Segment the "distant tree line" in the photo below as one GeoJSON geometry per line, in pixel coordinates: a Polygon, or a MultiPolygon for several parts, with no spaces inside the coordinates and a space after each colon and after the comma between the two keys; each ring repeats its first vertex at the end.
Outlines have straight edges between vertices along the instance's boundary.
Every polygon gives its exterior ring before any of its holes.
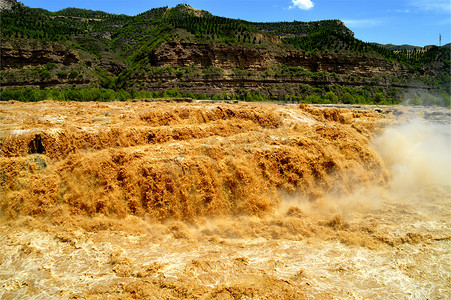
{"type": "Polygon", "coordinates": [[[12,10],[2,11],[1,21],[2,31],[2,39],[9,38],[19,38],[26,37],[36,39],[42,41],[65,41],[69,39],[73,36],[87,34],[95,35],[96,32],[108,31],[117,32],[131,17],[123,15],[113,15],[98,11],[94,11],[70,8],[55,13],[40,9],[31,8],[17,4],[12,10]],[[98,21],[89,21],[89,19],[95,19],[98,21]]]}
{"type": "Polygon", "coordinates": [[[87,102],[92,101],[106,102],[111,101],[126,101],[136,99],[157,99],[188,98],[202,100],[229,100],[254,101],[275,101],[305,103],[316,104],[371,104],[386,105],[399,104],[403,101],[410,105],[430,105],[451,107],[451,100],[450,96],[445,94],[437,95],[421,92],[416,93],[405,99],[399,99],[387,98],[385,93],[382,91],[371,94],[369,90],[346,87],[334,86],[327,87],[326,89],[313,88],[306,86],[300,86],[300,90],[308,91],[302,95],[298,93],[294,94],[274,95],[257,91],[250,91],[238,87],[234,93],[228,93],[224,92],[217,94],[194,93],[189,91],[182,92],[177,89],[170,89],[163,91],[126,91],[122,89],[117,90],[102,88],[80,88],[74,87],[70,88],[40,89],[25,88],[23,89],[4,89],[0,90],[0,101],[6,101],[13,100],[25,102],[34,102],[46,100],[73,101],[87,102]]]}

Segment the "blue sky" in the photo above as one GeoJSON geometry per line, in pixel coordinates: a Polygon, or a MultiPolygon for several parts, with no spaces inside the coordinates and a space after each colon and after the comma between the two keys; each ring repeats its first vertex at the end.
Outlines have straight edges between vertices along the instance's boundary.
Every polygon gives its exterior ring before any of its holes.
{"type": "Polygon", "coordinates": [[[408,44],[420,46],[431,45],[438,45],[440,33],[442,37],[442,45],[451,42],[451,0],[228,0],[136,0],[132,1],[112,0],[21,0],[24,4],[30,7],[39,7],[52,11],[56,11],[68,7],[73,7],[104,11],[119,14],[135,15],[155,7],[167,6],[172,7],[180,3],[186,3],[195,8],[206,10],[215,15],[252,21],[312,21],[328,19],[340,19],[355,33],[355,37],[366,42],[390,43],[399,45],[408,44]]]}

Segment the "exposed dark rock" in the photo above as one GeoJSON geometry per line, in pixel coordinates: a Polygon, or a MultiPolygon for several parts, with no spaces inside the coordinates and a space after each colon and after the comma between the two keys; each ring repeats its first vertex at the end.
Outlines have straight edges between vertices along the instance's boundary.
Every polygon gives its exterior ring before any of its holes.
{"type": "Polygon", "coordinates": [[[40,134],[36,134],[35,136],[30,142],[28,146],[28,153],[31,154],[44,154],[45,152],[45,148],[43,144],[42,139],[40,134]]]}

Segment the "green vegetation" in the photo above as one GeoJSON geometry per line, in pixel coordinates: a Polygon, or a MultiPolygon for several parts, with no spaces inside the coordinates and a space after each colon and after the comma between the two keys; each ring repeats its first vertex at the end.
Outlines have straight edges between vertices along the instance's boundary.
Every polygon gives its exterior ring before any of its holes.
{"type": "Polygon", "coordinates": [[[76,53],[78,62],[73,64],[60,61],[36,62],[26,68],[5,68],[0,71],[1,100],[39,101],[45,99],[87,101],[107,101],[140,98],[184,97],[219,100],[232,99],[251,101],[289,101],[313,103],[378,104],[397,104],[406,96],[401,87],[419,86],[418,91],[429,90],[429,94],[420,92],[408,97],[409,103],[416,104],[449,105],[451,46],[422,48],[407,46],[381,45],[362,42],[339,20],[330,20],[314,22],[289,22],[257,23],[214,16],[205,11],[197,10],[182,4],[173,8],[163,7],[150,10],[136,16],[116,15],[100,11],[69,8],[56,12],[30,8],[17,3],[12,10],[2,11],[1,24],[2,31],[1,40],[2,44],[33,46],[39,44],[42,49],[51,48],[76,53]],[[392,63],[401,64],[410,70],[409,76],[401,77],[385,74],[370,76],[319,71],[314,67],[307,65],[273,64],[265,70],[256,70],[250,67],[224,69],[213,64],[195,63],[166,66],[161,66],[155,53],[163,42],[200,44],[208,48],[217,44],[230,50],[251,49],[265,49],[282,55],[288,51],[296,51],[312,60],[325,56],[364,60],[375,58],[388,65],[392,63]],[[238,87],[216,94],[217,89],[208,94],[194,94],[189,87],[189,82],[211,82],[222,80],[226,77],[236,82],[272,82],[248,90],[238,87]],[[65,88],[49,89],[54,83],[65,88]],[[21,89],[11,88],[21,85],[29,87],[21,89]]]}
{"type": "Polygon", "coordinates": [[[131,17],[123,15],[113,15],[102,12],[70,8],[54,13],[41,9],[36,9],[16,4],[12,10],[6,11],[2,11],[2,16],[1,20],[2,26],[2,39],[24,37],[33,38],[42,41],[65,41],[74,36],[82,35],[87,32],[95,33],[98,32],[110,31],[117,32],[120,26],[123,26],[131,17]]]}
{"type": "Polygon", "coordinates": [[[297,21],[291,22],[283,22],[249,23],[253,26],[259,30],[270,32],[276,35],[284,35],[305,36],[319,31],[320,30],[326,30],[347,35],[353,35],[352,31],[349,30],[341,21],[337,20],[324,20],[326,21],[306,22],[301,22],[297,21]]]}
{"type": "Polygon", "coordinates": [[[208,15],[204,16],[199,16],[188,14],[176,14],[169,17],[169,22],[176,28],[181,28],[192,34],[197,40],[203,40],[208,39],[228,44],[235,43],[257,43],[256,37],[252,36],[252,28],[243,21],[208,15]]]}
{"type": "Polygon", "coordinates": [[[449,49],[432,46],[426,50],[422,48],[415,50],[403,50],[395,51],[377,44],[371,43],[366,43],[354,38],[352,35],[344,34],[336,28],[330,25],[326,27],[321,27],[316,31],[304,36],[287,37],[283,40],[289,44],[311,53],[322,52],[346,53],[379,55],[388,60],[397,61],[402,63],[419,71],[426,65],[438,60],[445,63],[444,69],[450,66],[449,55],[449,49]]]}
{"type": "MultiPolygon", "coordinates": [[[[117,90],[101,88],[79,88],[75,87],[62,89],[58,88],[52,89],[34,89],[27,87],[28,88],[10,89],[4,89],[0,90],[0,101],[6,101],[13,100],[27,102],[34,102],[46,100],[75,101],[83,102],[96,101],[102,102],[115,101],[123,101],[137,99],[164,99],[177,98],[206,99],[213,99],[205,94],[195,94],[191,92],[186,92],[182,93],[177,90],[167,90],[160,92],[138,91],[133,91],[117,90]]],[[[220,98],[224,100],[228,98],[220,98]]]]}
{"type": "MultiPolygon", "coordinates": [[[[258,91],[248,91],[239,87],[234,93],[225,93],[208,95],[201,93],[193,93],[189,91],[182,92],[177,89],[170,89],[162,91],[153,92],[147,91],[133,91],[117,90],[101,88],[80,88],[74,87],[70,88],[42,89],[23,88],[17,89],[4,89],[0,90],[0,101],[6,101],[13,100],[27,102],[33,102],[47,100],[74,101],[86,102],[91,101],[107,102],[110,101],[126,101],[136,99],[158,99],[187,98],[201,100],[236,100],[253,102],[254,101],[295,102],[299,103],[320,104],[375,104],[382,105],[401,104],[400,102],[391,98],[387,99],[384,94],[380,92],[372,96],[371,91],[364,89],[351,89],[347,87],[334,86],[328,88],[336,90],[339,94],[337,96],[333,90],[321,95],[321,89],[318,90],[308,87],[310,94],[301,95],[300,93],[287,94],[279,96],[272,96],[268,94],[263,94],[258,91]]],[[[405,103],[409,105],[430,105],[451,107],[451,97],[445,94],[438,96],[432,95],[423,91],[419,91],[411,94],[405,103]]],[[[299,90],[303,89],[302,85],[299,90]]]]}

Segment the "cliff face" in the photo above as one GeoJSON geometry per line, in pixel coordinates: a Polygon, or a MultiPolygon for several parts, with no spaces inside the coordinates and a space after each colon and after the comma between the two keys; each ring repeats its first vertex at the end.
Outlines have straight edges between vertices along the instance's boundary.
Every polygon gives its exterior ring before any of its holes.
{"type": "Polygon", "coordinates": [[[205,68],[211,66],[220,67],[227,70],[237,68],[247,70],[263,71],[274,61],[274,57],[265,49],[242,47],[232,47],[222,44],[207,44],[197,43],[175,42],[165,42],[152,53],[150,57],[150,64],[157,66],[191,66],[193,65],[205,68]]]}
{"type": "MultiPolygon", "coordinates": [[[[149,55],[149,61],[152,66],[161,67],[169,66],[174,68],[181,67],[196,66],[201,68],[218,67],[228,71],[235,69],[263,72],[274,65],[283,65],[295,67],[302,67],[311,72],[326,72],[353,76],[372,77],[379,75],[400,76],[413,76],[414,71],[399,63],[393,63],[381,58],[358,55],[328,54],[309,54],[305,52],[294,50],[269,50],[265,48],[238,46],[232,46],[223,44],[176,42],[165,42],[149,55]]],[[[56,44],[28,43],[7,43],[1,44],[1,70],[17,69],[44,65],[48,63],[62,64],[66,66],[75,65],[81,63],[80,54],[76,51],[56,44]]],[[[127,66],[123,64],[114,64],[104,59],[96,63],[112,73],[118,74],[127,66]]],[[[87,61],[88,66],[92,65],[93,61],[87,61]]]]}
{"type": "Polygon", "coordinates": [[[62,43],[58,42],[41,42],[36,40],[26,39],[16,39],[13,41],[3,41],[0,46],[1,59],[0,70],[1,78],[0,85],[4,87],[12,87],[16,88],[23,87],[62,87],[75,84],[79,85],[98,84],[101,76],[116,75],[120,74],[124,69],[128,67],[125,62],[110,55],[106,55],[102,57],[96,57],[80,49],[73,49],[62,43]]]}
{"type": "Polygon", "coordinates": [[[379,75],[400,76],[407,76],[415,74],[412,70],[402,64],[389,62],[385,59],[360,55],[326,54],[319,54],[313,55],[302,51],[292,50],[282,50],[278,49],[270,50],[266,48],[235,46],[220,44],[184,43],[180,42],[165,42],[150,55],[150,60],[151,64],[159,67],[164,66],[178,67],[179,66],[197,66],[205,68],[210,66],[219,67],[225,70],[239,69],[257,71],[265,71],[271,66],[279,64],[296,67],[302,67],[311,72],[324,72],[356,76],[371,77],[379,75]]]}
{"type": "Polygon", "coordinates": [[[0,0],[0,10],[7,10],[11,9],[13,5],[17,3],[17,1],[15,0],[0,0]]]}
{"type": "MultiPolygon", "coordinates": [[[[361,55],[326,54],[314,54],[292,49],[278,49],[209,43],[177,42],[164,42],[149,54],[147,68],[157,68],[170,67],[175,70],[185,67],[194,67],[201,70],[213,67],[221,71],[216,74],[199,74],[180,76],[174,74],[150,74],[146,72],[133,72],[125,80],[124,89],[142,89],[160,91],[176,88],[183,92],[203,93],[209,95],[225,93],[235,93],[239,90],[256,91],[262,94],[281,96],[299,92],[299,86],[304,85],[321,88],[333,84],[356,87],[366,85],[385,88],[389,86],[403,89],[418,88],[418,86],[405,83],[396,85],[377,78],[394,77],[414,78],[415,73],[405,65],[389,62],[381,58],[361,55]],[[305,70],[305,74],[275,74],[269,71],[276,66],[296,67],[305,70]],[[313,77],[308,74],[330,74],[322,76],[313,77]]],[[[128,66],[123,62],[110,60],[106,57],[99,59],[87,57],[85,53],[57,44],[23,43],[1,43],[1,53],[2,87],[63,87],[69,84],[86,85],[100,82],[96,70],[102,70],[111,74],[119,74],[128,66]],[[49,70],[50,75],[44,75],[48,63],[56,65],[55,69],[49,70]]]]}
{"type": "Polygon", "coordinates": [[[234,94],[238,93],[255,92],[273,97],[283,97],[287,95],[308,93],[305,87],[322,89],[335,84],[342,86],[357,87],[367,86],[384,89],[397,89],[401,94],[403,89],[420,88],[428,88],[423,84],[418,84],[419,81],[411,82],[416,76],[413,70],[402,64],[395,62],[390,62],[380,57],[354,54],[346,55],[338,53],[322,54],[310,54],[301,50],[290,49],[255,47],[207,43],[165,42],[154,50],[148,57],[148,64],[137,70],[132,72],[125,84],[126,88],[161,91],[172,89],[210,95],[225,93],[234,94]],[[394,83],[390,78],[409,78],[409,80],[394,83]],[[179,70],[177,72],[166,70],[179,70]],[[153,68],[159,68],[159,72],[153,68]]]}
{"type": "Polygon", "coordinates": [[[80,60],[77,51],[67,49],[66,47],[60,46],[59,47],[55,44],[46,44],[37,42],[35,43],[10,43],[6,42],[1,44],[1,70],[10,69],[18,69],[26,67],[41,66],[49,63],[53,63],[67,65],[77,64],[80,60]]]}
{"type": "MultiPolygon", "coordinates": [[[[349,76],[358,76],[368,78],[381,75],[388,76],[412,76],[414,72],[402,64],[389,62],[381,58],[355,55],[329,54],[313,54],[291,49],[272,49],[235,45],[207,43],[177,42],[165,42],[151,52],[148,58],[150,66],[179,68],[195,66],[199,68],[217,67],[223,70],[223,77],[214,79],[226,82],[230,87],[228,91],[234,88],[245,85],[252,86],[252,80],[228,76],[235,70],[251,71],[257,74],[262,73],[274,66],[280,65],[303,68],[310,72],[323,72],[349,76]]],[[[70,70],[84,66],[89,69],[100,68],[112,74],[118,74],[128,66],[120,61],[112,61],[107,58],[98,59],[82,57],[86,56],[81,52],[57,43],[22,42],[6,42],[1,44],[1,70],[10,73],[27,69],[42,68],[49,63],[57,65],[59,69],[65,69],[70,70]]],[[[3,80],[3,86],[39,85],[57,86],[68,82],[64,76],[54,76],[53,80],[39,84],[39,78],[31,79],[24,78],[10,82],[3,80]]],[[[297,78],[284,78],[285,83],[299,83],[314,84],[317,80],[295,77],[297,78]]],[[[163,88],[170,88],[175,78],[160,76],[158,80],[163,88]]],[[[133,86],[133,80],[147,80],[147,88],[155,85],[147,75],[141,76],[134,75],[131,79],[129,86],[133,86]]],[[[190,84],[184,82],[194,90],[199,90],[194,86],[209,84],[207,79],[203,84],[202,77],[190,84]]],[[[93,76],[92,78],[85,78],[84,83],[98,80],[93,76]]],[[[266,84],[274,82],[274,78],[266,78],[266,84]]]]}

